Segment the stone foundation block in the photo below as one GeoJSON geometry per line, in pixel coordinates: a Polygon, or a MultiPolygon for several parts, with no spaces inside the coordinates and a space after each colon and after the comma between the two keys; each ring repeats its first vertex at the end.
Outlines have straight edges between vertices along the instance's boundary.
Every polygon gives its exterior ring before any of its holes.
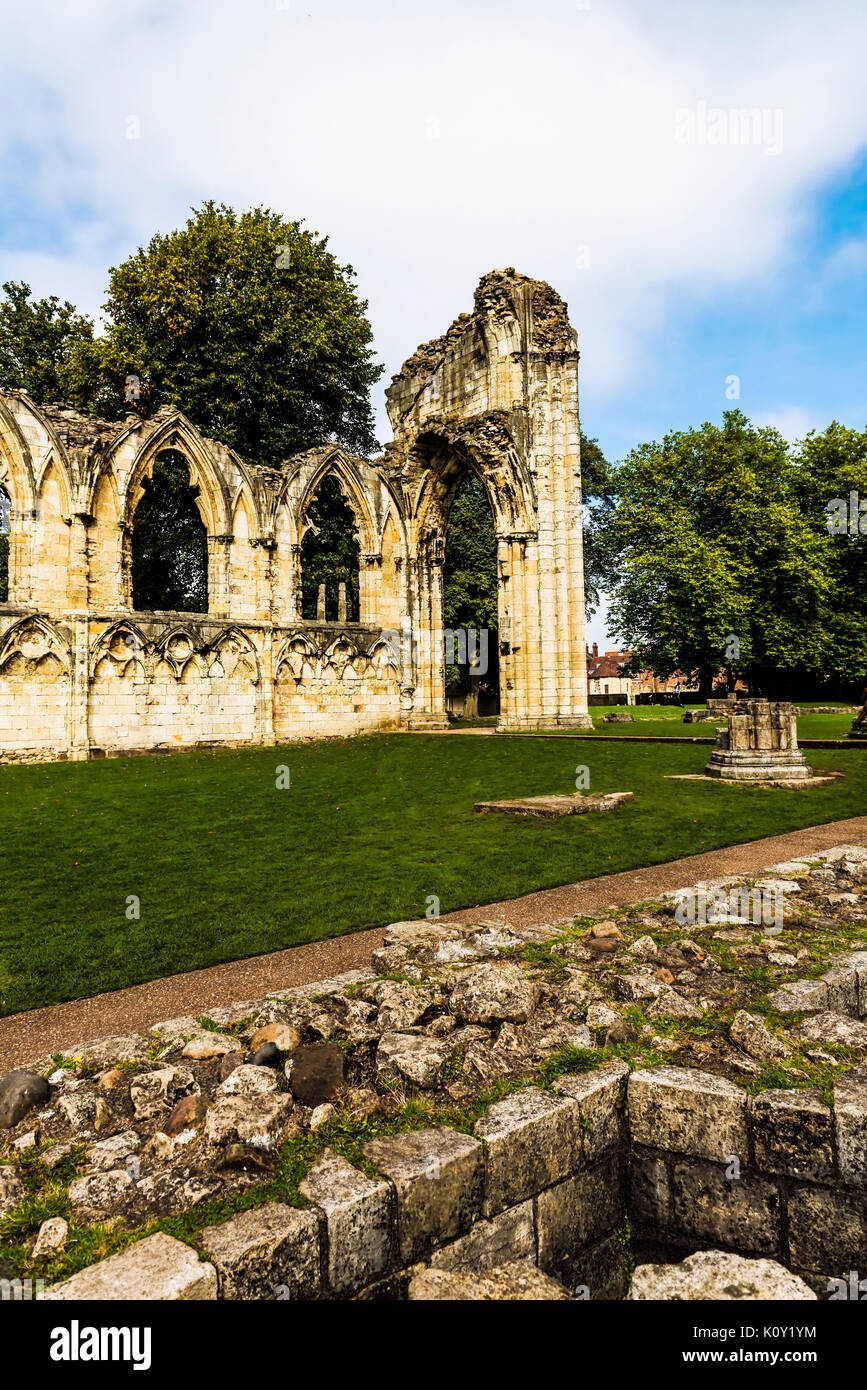
{"type": "Polygon", "coordinates": [[[534,1087],[524,1087],[492,1105],[474,1127],[474,1133],[486,1143],[486,1215],[493,1215],[524,1200],[572,1173],[580,1157],[580,1143],[578,1137],[578,1108],[576,1102],[566,1097],[558,1098],[534,1087]]]}
{"type": "Polygon", "coordinates": [[[165,1233],[157,1233],[143,1239],[124,1251],[100,1262],[45,1290],[41,1296],[45,1300],[70,1301],[116,1301],[120,1300],[147,1301],[206,1301],[217,1299],[217,1276],[213,1264],[202,1262],[191,1247],[165,1233]]]}
{"type": "Polygon", "coordinates": [[[325,1149],[314,1162],[307,1177],[300,1185],[300,1192],[324,1211],[327,1239],[327,1275],[332,1293],[343,1295],[354,1293],[383,1273],[389,1261],[391,1236],[391,1191],[387,1182],[370,1180],[330,1149],[325,1149]]]}
{"type": "Polygon", "coordinates": [[[833,1178],[835,1170],[833,1147],[833,1118],[830,1110],[817,1090],[779,1090],[771,1089],[751,1098],[750,1115],[756,1165],[763,1171],[819,1180],[833,1178]]]}
{"type": "Polygon", "coordinates": [[[562,1076],[554,1082],[554,1090],[574,1100],[578,1107],[578,1130],[583,1160],[588,1163],[593,1162],[609,1148],[622,1142],[625,1134],[625,1115],[626,1085],[630,1070],[625,1062],[615,1061],[587,1074],[562,1076]]]}
{"type": "Polygon", "coordinates": [[[847,1184],[867,1185],[867,1062],[863,1062],[847,1073],[837,1082],[834,1092],[834,1112],[839,1166],[842,1179],[847,1184]]]}
{"type": "Polygon", "coordinates": [[[803,1186],[790,1195],[788,1203],[790,1262],[793,1267],[810,1270],[831,1277],[840,1277],[850,1270],[867,1271],[867,1210],[862,1199],[829,1189],[803,1186]]]}
{"type": "Polygon", "coordinates": [[[612,1231],[626,1224],[623,1183],[619,1159],[615,1157],[603,1162],[600,1166],[580,1173],[540,1193],[537,1200],[538,1261],[541,1268],[571,1283],[579,1249],[611,1235],[612,1231]]]}
{"type": "Polygon", "coordinates": [[[468,1234],[434,1252],[430,1261],[432,1267],[446,1269],[489,1269],[515,1258],[536,1259],[536,1232],[533,1200],[529,1200],[503,1212],[494,1218],[477,1222],[468,1234]]]}
{"type": "Polygon", "coordinates": [[[628,1083],[629,1124],[633,1142],[642,1145],[655,1146],[701,1157],[724,1161],[735,1155],[746,1165],[748,1152],[747,1129],[747,1094],[741,1088],[726,1080],[698,1070],[667,1066],[633,1072],[628,1083]]]}
{"type": "Polygon", "coordinates": [[[465,1232],[481,1213],[484,1190],[484,1167],[482,1146],[477,1140],[446,1128],[437,1128],[372,1140],[365,1145],[364,1154],[395,1184],[397,1240],[400,1261],[407,1264],[419,1260],[432,1248],[465,1232]]]}
{"type": "Polygon", "coordinates": [[[314,1211],[295,1209],[273,1202],[245,1212],[219,1226],[204,1228],[200,1242],[218,1272],[221,1296],[226,1299],[264,1300],[316,1297],[320,1276],[319,1237],[319,1217],[314,1211]]]}
{"type": "Polygon", "coordinates": [[[705,1243],[730,1247],[740,1251],[758,1254],[773,1254],[779,1252],[781,1237],[781,1198],[776,1186],[755,1174],[743,1173],[736,1179],[726,1179],[726,1166],[701,1162],[691,1163],[677,1162],[672,1168],[671,1217],[668,1226],[673,1238],[686,1244],[705,1243]]]}

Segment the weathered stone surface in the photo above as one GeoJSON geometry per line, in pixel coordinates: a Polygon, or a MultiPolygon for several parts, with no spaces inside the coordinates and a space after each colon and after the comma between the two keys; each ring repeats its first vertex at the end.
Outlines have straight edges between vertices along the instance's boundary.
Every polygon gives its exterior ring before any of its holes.
{"type": "Polygon", "coordinates": [[[717,730],[717,743],[705,770],[707,775],[741,783],[782,785],[815,784],[819,779],[813,777],[797,742],[796,716],[791,703],[769,701],[762,699],[737,700],[727,713],[727,727],[717,730]]]}
{"type": "Polygon", "coordinates": [[[556,1280],[543,1273],[528,1261],[514,1261],[483,1273],[474,1273],[431,1268],[414,1275],[410,1283],[409,1294],[410,1301],[480,1301],[503,1300],[515,1301],[568,1300],[571,1294],[556,1280]]]}
{"type": "Polygon", "coordinates": [[[40,1075],[20,1068],[9,1073],[0,1080],[0,1129],[14,1128],[33,1108],[47,1103],[51,1095],[51,1089],[47,1081],[40,1075]]]}
{"type": "Polygon", "coordinates": [[[834,1090],[834,1113],[840,1173],[843,1181],[848,1183],[867,1184],[867,1062],[863,1062],[837,1080],[834,1090]]]}
{"type": "Polygon", "coordinates": [[[770,1002],[780,1012],[805,1012],[820,1013],[828,1007],[828,986],[823,980],[801,980],[788,983],[770,994],[770,1002]]]}
{"type": "Polygon", "coordinates": [[[131,1034],[90,1040],[60,1052],[61,1056],[75,1061],[79,1067],[96,1068],[115,1067],[119,1062],[142,1060],[147,1056],[150,1044],[146,1036],[139,1034],[131,1034]]]}
{"type": "Polygon", "coordinates": [[[32,1255],[36,1260],[53,1256],[65,1248],[68,1232],[68,1222],[62,1217],[51,1217],[42,1222],[33,1249],[32,1255]]]}
{"type": "Polygon", "coordinates": [[[747,1094],[728,1080],[695,1069],[663,1066],[633,1072],[628,1083],[629,1124],[633,1142],[713,1159],[726,1160],[732,1155],[739,1156],[744,1163],[747,1157],[747,1094]]]}
{"type": "Polygon", "coordinates": [[[537,1200],[538,1261],[541,1268],[571,1284],[575,1271],[575,1260],[580,1248],[596,1242],[626,1224],[623,1187],[619,1159],[609,1158],[600,1165],[577,1174],[541,1192],[537,1200]]]}
{"type": "Polygon", "coordinates": [[[698,1160],[675,1163],[672,1168],[671,1202],[666,1210],[665,1232],[687,1243],[713,1242],[754,1254],[775,1254],[780,1249],[780,1194],[775,1184],[749,1171],[740,1171],[737,1177],[727,1178],[728,1167],[698,1160]]]}
{"type": "Polygon", "coordinates": [[[238,1047],[237,1039],[227,1035],[205,1032],[187,1042],[182,1049],[181,1056],[193,1060],[206,1060],[237,1051],[238,1047]]]}
{"type": "Polygon", "coordinates": [[[157,1233],[141,1240],[122,1252],[81,1271],[65,1281],[51,1286],[40,1295],[43,1299],[61,1301],[141,1300],[148,1301],[205,1301],[217,1298],[217,1277],[213,1266],[199,1260],[195,1250],[167,1234],[157,1233]]]}
{"type": "Polygon", "coordinates": [[[720,1301],[742,1300],[751,1301],[789,1300],[815,1301],[816,1296],[804,1281],[778,1263],[765,1259],[750,1260],[737,1255],[712,1250],[696,1252],[678,1265],[642,1265],[636,1269],[628,1296],[629,1300],[720,1301]]]}
{"type": "Polygon", "coordinates": [[[130,1085],[130,1094],[137,1120],[149,1118],[171,1109],[177,1099],[186,1094],[195,1094],[199,1088],[192,1072],[186,1067],[167,1066],[153,1071],[135,1076],[130,1085]]]}
{"type": "Polygon", "coordinates": [[[606,793],[579,793],[572,795],[549,795],[475,803],[475,812],[483,814],[506,814],[548,819],[592,813],[606,813],[627,802],[634,800],[634,792],[606,793]]]}
{"type": "Polygon", "coordinates": [[[756,1060],[768,1062],[782,1059],[790,1053],[790,1048],[770,1032],[759,1017],[750,1014],[744,1010],[739,1010],[732,1021],[728,1032],[733,1041],[756,1060]]]}
{"type": "Polygon", "coordinates": [[[313,1210],[297,1210],[273,1201],[241,1214],[219,1226],[205,1228],[201,1234],[201,1244],[218,1273],[221,1296],[226,1299],[280,1300],[316,1297],[319,1283],[319,1218],[313,1210]]]}
{"type": "Polygon", "coordinates": [[[510,1208],[490,1219],[477,1221],[467,1234],[434,1251],[430,1258],[430,1265],[435,1268],[480,1270],[492,1268],[516,1258],[536,1260],[536,1232],[533,1199],[510,1208]]]}
{"type": "Polygon", "coordinates": [[[791,1030],[791,1035],[796,1039],[835,1044],[856,1048],[867,1048],[867,1025],[856,1020],[831,1012],[823,1012],[802,1021],[791,1030]]]}
{"type": "Polygon", "coordinates": [[[388,1182],[372,1181],[331,1150],[326,1148],[314,1162],[299,1191],[323,1211],[327,1230],[327,1265],[329,1286],[334,1294],[351,1295],[379,1276],[388,1264],[391,1230],[391,1194],[388,1182]]]}
{"type": "Polygon", "coordinates": [[[249,1064],[243,1064],[233,1069],[227,1078],[219,1084],[218,1094],[224,1096],[238,1095],[243,1096],[261,1095],[277,1091],[279,1087],[279,1079],[272,1068],[249,1064]]]}
{"type": "Polygon", "coordinates": [[[791,1176],[826,1180],[834,1177],[833,1132],[833,1118],[819,1091],[810,1089],[783,1090],[771,1089],[752,1097],[750,1103],[750,1118],[757,1166],[766,1172],[787,1174],[791,1176]]]}
{"type": "Polygon", "coordinates": [[[176,1103],[163,1127],[163,1132],[171,1138],[188,1129],[199,1129],[204,1122],[207,1111],[207,1104],[203,1097],[199,1094],[184,1097],[176,1103]]]}
{"type": "Polygon", "coordinates": [[[400,1077],[424,1089],[436,1089],[441,1085],[446,1064],[453,1048],[449,1042],[421,1035],[392,1032],[382,1035],[377,1052],[377,1072],[385,1079],[400,1077]]]}
{"type": "Polygon", "coordinates": [[[801,1185],[788,1198],[789,1240],[791,1262],[796,1268],[814,1271],[829,1276],[838,1276],[849,1270],[867,1269],[867,1212],[862,1198],[821,1187],[801,1185]]]}
{"type": "Polygon", "coordinates": [[[623,1141],[625,1130],[626,1085],[630,1070],[625,1062],[617,1060],[604,1065],[589,1073],[560,1076],[554,1083],[554,1090],[574,1100],[578,1107],[578,1136],[584,1162],[593,1162],[610,1147],[623,1141]]]}
{"type": "Polygon", "coordinates": [[[577,1103],[568,1097],[555,1097],[535,1087],[523,1087],[491,1106],[474,1127],[474,1133],[486,1144],[486,1214],[493,1215],[524,1200],[568,1175],[576,1165],[580,1154],[577,1103]]]}
{"type": "Polygon", "coordinates": [[[631,1227],[636,1235],[653,1239],[662,1239],[674,1234],[669,1166],[661,1158],[631,1151],[627,1163],[628,1187],[628,1205],[631,1227]]]}
{"type": "Polygon", "coordinates": [[[5,1216],[22,1202],[27,1193],[27,1189],[19,1169],[13,1165],[0,1165],[0,1216],[5,1216]]]}
{"type": "Polygon", "coordinates": [[[141,1138],[135,1130],[129,1130],[115,1135],[108,1139],[89,1145],[85,1153],[86,1164],[92,1171],[101,1172],[124,1166],[127,1159],[141,1147],[141,1138]]]}
{"type": "Polygon", "coordinates": [[[525,1022],[534,1011],[538,995],[538,986],[524,975],[516,965],[508,962],[499,965],[483,965],[463,971],[451,996],[450,1007],[459,1018],[481,1024],[507,1021],[525,1022]]]}
{"type": "Polygon", "coordinates": [[[254,1149],[269,1152],[276,1148],[292,1107],[292,1098],[286,1094],[271,1093],[249,1096],[221,1096],[209,1110],[205,1120],[204,1133],[207,1140],[216,1145],[224,1145],[234,1142],[250,1145],[254,1149]]]}
{"type": "Polygon", "coordinates": [[[125,1194],[133,1188],[133,1178],[125,1168],[115,1168],[107,1171],[81,1177],[73,1181],[69,1188],[69,1200],[85,1219],[101,1217],[112,1213],[125,1194]]]}
{"type": "Polygon", "coordinates": [[[287,1073],[292,1094],[303,1105],[314,1107],[334,1099],[344,1083],[345,1070],[344,1055],[337,1046],[330,1044],[302,1047],[291,1053],[287,1063],[287,1073]]]}
{"type": "Polygon", "coordinates": [[[481,1143],[469,1136],[441,1127],[371,1140],[365,1146],[364,1153],[394,1184],[396,1196],[397,1241],[401,1262],[410,1264],[424,1257],[430,1249],[459,1235],[469,1228],[481,1211],[484,1189],[484,1169],[481,1143]]]}

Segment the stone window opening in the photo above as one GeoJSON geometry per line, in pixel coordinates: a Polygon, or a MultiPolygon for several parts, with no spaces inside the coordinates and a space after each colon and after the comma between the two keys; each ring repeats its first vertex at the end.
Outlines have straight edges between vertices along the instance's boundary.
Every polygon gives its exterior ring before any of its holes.
{"type": "Polygon", "coordinates": [[[325,474],[305,512],[305,529],[301,545],[302,618],[307,621],[348,622],[357,624],[360,620],[360,574],[358,526],[356,515],[334,474],[325,474]],[[341,610],[341,594],[345,594],[345,619],[341,610]],[[321,599],[324,584],[324,615],[321,599]]]}
{"type": "Polygon", "coordinates": [[[443,624],[446,631],[445,677],[452,710],[457,713],[459,707],[465,718],[499,713],[497,538],[493,514],[486,486],[472,468],[467,468],[459,479],[449,502],[446,521],[443,573],[443,624]]]}
{"type": "Polygon", "coordinates": [[[133,608],[137,611],[171,611],[208,613],[208,536],[197,502],[199,488],[192,485],[188,463],[182,454],[174,450],[164,450],[155,460],[151,477],[144,482],[142,496],[137,506],[133,520],[131,552],[133,608]]]}

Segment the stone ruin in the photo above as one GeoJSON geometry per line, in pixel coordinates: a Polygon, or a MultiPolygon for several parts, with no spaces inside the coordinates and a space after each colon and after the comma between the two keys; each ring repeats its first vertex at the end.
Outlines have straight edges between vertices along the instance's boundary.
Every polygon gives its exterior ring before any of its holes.
{"type": "Polygon", "coordinates": [[[798,746],[796,716],[792,703],[754,699],[737,701],[728,711],[727,727],[717,730],[717,743],[705,770],[708,776],[743,784],[785,786],[817,785],[834,779],[815,777],[798,746]]]}
{"type": "Polygon", "coordinates": [[[424,920],[391,924],[368,969],[230,1004],[203,1006],[201,1015],[156,1021],[144,1033],[80,1043],[0,1078],[0,1217],[10,1217],[12,1236],[0,1250],[16,1278],[42,1278],[46,1299],[604,1299],[849,1297],[850,1272],[867,1266],[867,848],[845,845],[716,883],[738,892],[724,917],[694,914],[685,937],[678,907],[712,885],[694,885],[595,919],[512,930],[503,923],[424,920]],[[742,897],[784,890],[783,936],[762,937],[742,897]],[[182,1239],[152,1229],[155,1220],[187,1213],[182,1239]],[[37,1197],[51,1195],[51,1216],[37,1197]]]}
{"type": "Polygon", "coordinates": [[[277,468],[260,466],[201,433],[181,411],[165,406],[152,417],[113,423],[57,405],[38,407],[21,391],[0,395],[0,484],[11,501],[8,602],[0,606],[0,759],[81,758],[126,751],[201,745],[269,744],[302,736],[445,727],[443,559],[450,507],[459,483],[469,470],[484,483],[494,520],[499,588],[501,728],[588,727],[576,336],[563,301],[549,286],[508,269],[481,278],[471,313],[461,314],[443,336],[416,349],[385,392],[394,436],[381,457],[368,461],[332,443],[289,458],[277,468]],[[208,540],[208,613],[133,611],[132,532],[138,505],[158,457],[169,449],[185,459],[208,540]],[[307,512],[325,478],[335,479],[356,518],[361,612],[357,622],[302,619],[301,542],[312,526],[307,512]]]}

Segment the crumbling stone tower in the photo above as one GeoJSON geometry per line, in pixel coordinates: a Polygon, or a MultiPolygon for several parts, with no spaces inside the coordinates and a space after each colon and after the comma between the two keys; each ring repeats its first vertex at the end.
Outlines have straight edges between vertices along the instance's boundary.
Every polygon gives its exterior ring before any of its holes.
{"type": "Polygon", "coordinates": [[[460,480],[471,469],[487,488],[497,539],[502,728],[588,725],[576,343],[562,299],[544,283],[507,270],[487,274],[476,289],[474,309],[410,357],[386,393],[395,438],[379,460],[354,457],[337,445],[323,445],[268,468],[247,462],[171,407],[120,423],[98,419],[57,404],[39,408],[21,391],[0,396],[0,482],[11,503],[8,603],[0,604],[0,759],[85,758],[103,753],[204,744],[269,744],[298,737],[445,725],[442,563],[450,509],[460,480]],[[137,611],[132,604],[132,541],[137,509],[161,451],[185,460],[207,540],[207,613],[137,611]],[[307,511],[327,477],[334,477],[355,519],[359,556],[359,621],[302,618],[302,541],[312,526],[307,511]]]}
{"type": "Polygon", "coordinates": [[[494,519],[498,547],[501,698],[501,728],[588,727],[580,461],[576,338],[562,300],[548,285],[509,270],[488,273],[476,289],[474,313],[460,315],[444,336],[419,347],[385,393],[395,439],[387,451],[387,473],[404,498],[411,569],[412,625],[419,641],[415,718],[443,722],[442,563],[449,508],[464,470],[473,469],[486,487],[494,519]]]}

